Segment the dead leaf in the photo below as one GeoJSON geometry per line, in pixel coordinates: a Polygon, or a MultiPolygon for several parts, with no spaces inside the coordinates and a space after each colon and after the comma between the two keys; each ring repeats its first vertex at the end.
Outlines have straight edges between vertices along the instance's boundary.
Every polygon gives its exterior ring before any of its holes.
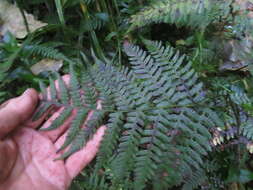
{"type": "Polygon", "coordinates": [[[35,64],[30,68],[33,74],[37,75],[42,72],[47,71],[59,71],[59,70],[63,65],[63,60],[44,59],[35,64]]]}
{"type": "MultiPolygon", "coordinates": [[[[18,7],[15,5],[9,3],[5,0],[0,0],[0,19],[1,19],[3,23],[1,27],[0,28],[0,35],[4,35],[7,31],[10,31],[15,37],[20,38],[24,38],[28,34],[26,28],[24,20],[20,11],[18,7]]],[[[29,14],[25,12],[25,14],[28,24],[29,28],[31,32],[35,31],[37,29],[47,25],[47,24],[40,21],[36,20],[32,14],[29,14]]]]}

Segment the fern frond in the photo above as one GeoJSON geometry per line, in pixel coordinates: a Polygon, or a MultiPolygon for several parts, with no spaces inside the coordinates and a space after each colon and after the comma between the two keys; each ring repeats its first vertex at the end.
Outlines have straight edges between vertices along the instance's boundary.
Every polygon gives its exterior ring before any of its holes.
{"type": "Polygon", "coordinates": [[[224,124],[219,119],[215,112],[208,108],[203,91],[203,85],[199,81],[198,76],[185,56],[170,47],[164,47],[161,43],[146,41],[149,53],[136,46],[126,43],[124,47],[130,61],[131,68],[117,68],[109,64],[105,64],[100,61],[79,76],[70,65],[70,84],[67,88],[61,80],[61,94],[55,94],[54,82],[51,80],[52,101],[45,99],[44,104],[53,101],[55,105],[64,107],[62,115],[58,117],[49,129],[55,129],[67,119],[74,109],[77,113],[70,126],[66,140],[60,150],[70,146],[67,152],[62,155],[60,159],[66,158],[83,147],[101,125],[106,125],[107,129],[98,156],[96,166],[97,171],[109,167],[112,171],[112,184],[123,184],[134,176],[134,183],[132,189],[144,189],[150,181],[157,180],[158,175],[165,180],[162,184],[153,183],[159,189],[166,188],[174,185],[186,182],[186,187],[193,188],[201,182],[191,184],[203,167],[204,161],[203,157],[211,150],[210,142],[211,138],[209,130],[224,124]],[[86,115],[92,111],[92,118],[83,125],[86,115]],[[98,100],[102,101],[102,109],[95,108],[98,100]],[[170,175],[171,171],[175,171],[175,175],[170,175]],[[176,182],[172,179],[181,180],[176,182]]]}
{"type": "Polygon", "coordinates": [[[208,24],[212,22],[215,17],[220,14],[222,15],[225,9],[229,10],[228,5],[224,7],[224,2],[219,1],[201,0],[160,0],[156,1],[148,7],[143,10],[132,17],[130,21],[132,25],[130,30],[147,25],[153,23],[159,23],[163,22],[164,23],[176,24],[181,27],[182,25],[187,26],[194,28],[196,27],[201,28],[205,28],[208,24]],[[222,11],[216,9],[220,9],[223,8],[222,11]]]}
{"type": "Polygon", "coordinates": [[[63,54],[56,49],[51,47],[39,44],[35,44],[31,45],[28,45],[24,47],[23,51],[27,52],[31,55],[38,55],[44,58],[56,59],[57,60],[62,60],[66,61],[70,63],[73,63],[73,61],[72,61],[63,54]]]}

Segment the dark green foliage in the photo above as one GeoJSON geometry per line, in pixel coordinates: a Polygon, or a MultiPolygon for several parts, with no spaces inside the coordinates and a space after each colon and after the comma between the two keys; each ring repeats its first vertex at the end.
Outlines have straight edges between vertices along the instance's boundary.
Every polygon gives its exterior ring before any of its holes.
{"type": "MultiPolygon", "coordinates": [[[[137,47],[126,42],[124,48],[130,59],[131,69],[115,68],[109,64],[99,63],[82,74],[79,78],[71,65],[70,70],[70,84],[67,90],[71,96],[72,105],[66,101],[61,105],[61,98],[56,96],[54,82],[50,86],[52,100],[44,99],[43,103],[54,102],[59,106],[66,107],[62,114],[58,117],[50,128],[56,128],[70,113],[72,109],[76,109],[77,113],[70,127],[65,143],[60,149],[61,150],[70,145],[70,149],[60,158],[66,158],[76,151],[83,147],[96,131],[98,127],[104,124],[108,127],[106,134],[102,143],[96,166],[97,170],[109,165],[112,170],[114,176],[112,181],[123,183],[126,179],[130,180],[132,175],[134,176],[133,189],[144,189],[148,181],[152,181],[157,175],[163,176],[164,180],[163,188],[185,182],[184,189],[192,189],[198,186],[203,180],[195,180],[202,171],[204,157],[211,149],[209,142],[211,138],[209,130],[223,124],[218,122],[216,114],[204,105],[205,98],[203,94],[202,83],[198,81],[198,76],[191,67],[191,62],[187,61],[184,55],[174,51],[172,47],[165,47],[157,42],[145,41],[150,54],[137,47]],[[93,114],[89,121],[85,121],[85,127],[81,128],[87,115],[92,110],[93,114]],[[102,100],[102,109],[96,108],[97,100],[102,100]],[[166,173],[176,172],[174,177],[166,173]]],[[[158,187],[160,182],[156,181],[153,185],[158,187]]]]}

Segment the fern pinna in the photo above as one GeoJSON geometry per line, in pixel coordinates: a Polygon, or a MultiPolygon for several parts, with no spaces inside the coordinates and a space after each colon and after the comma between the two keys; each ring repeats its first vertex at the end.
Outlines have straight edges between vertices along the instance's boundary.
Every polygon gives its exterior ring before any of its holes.
{"type": "MultiPolygon", "coordinates": [[[[132,181],[131,189],[143,189],[151,183],[154,189],[163,189],[183,183],[183,189],[193,189],[205,180],[202,174],[203,157],[211,150],[209,141],[211,137],[209,129],[223,125],[215,113],[208,108],[202,83],[198,79],[197,73],[192,69],[191,62],[187,61],[186,57],[170,47],[164,47],[161,43],[144,40],[148,51],[144,51],[137,46],[125,42],[124,49],[130,60],[130,68],[116,68],[110,64],[98,63],[84,71],[79,77],[72,66],[69,67],[71,76],[69,88],[62,80],[58,73],[57,78],[59,82],[59,95],[57,94],[54,82],[50,78],[50,99],[45,95],[35,116],[37,118],[52,106],[64,107],[64,111],[47,130],[51,130],[60,126],[70,115],[72,111],[76,110],[77,114],[71,125],[65,142],[61,149],[71,146],[60,159],[64,159],[84,146],[87,141],[92,137],[98,127],[105,123],[107,129],[96,162],[95,171],[101,171],[104,167],[112,169],[113,175],[112,186],[132,181]],[[87,122],[85,129],[80,128],[90,110],[94,111],[92,118],[87,122]],[[102,103],[102,108],[97,108],[97,101],[102,103]]],[[[42,92],[46,95],[45,85],[41,83],[42,92]]]]}

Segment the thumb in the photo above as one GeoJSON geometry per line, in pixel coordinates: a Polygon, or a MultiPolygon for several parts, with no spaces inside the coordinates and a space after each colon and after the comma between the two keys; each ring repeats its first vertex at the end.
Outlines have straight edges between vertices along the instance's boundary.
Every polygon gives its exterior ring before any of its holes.
{"type": "Polygon", "coordinates": [[[37,92],[33,89],[29,89],[24,92],[22,96],[10,100],[6,103],[2,105],[2,109],[0,109],[0,139],[4,138],[5,136],[13,130],[19,125],[21,124],[31,116],[35,109],[38,101],[38,96],[37,92]]]}

